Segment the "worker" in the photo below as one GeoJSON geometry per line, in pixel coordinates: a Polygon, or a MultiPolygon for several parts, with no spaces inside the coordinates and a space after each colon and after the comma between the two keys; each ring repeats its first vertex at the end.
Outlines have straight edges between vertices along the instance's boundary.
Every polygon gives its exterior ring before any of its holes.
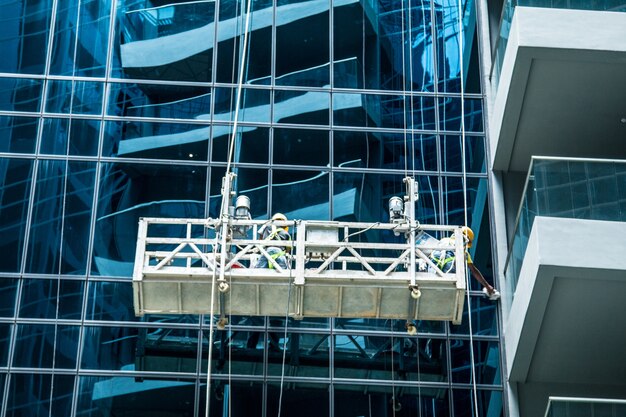
{"type": "MultiPolygon", "coordinates": [[[[489,284],[480,271],[474,264],[472,259],[467,249],[471,247],[474,239],[474,233],[469,227],[465,226],[461,228],[464,239],[465,247],[465,254],[468,267],[472,275],[483,287],[482,291],[485,296],[493,301],[499,300],[500,296],[499,291],[489,284]]],[[[434,264],[444,273],[455,273],[455,254],[453,250],[436,250],[431,253],[430,257],[434,264]]],[[[445,246],[455,246],[455,239],[454,235],[448,238],[445,238],[440,241],[440,245],[445,246]]]]}
{"type": "MultiPolygon", "coordinates": [[[[264,240],[277,241],[288,241],[292,239],[288,232],[290,227],[286,226],[277,226],[272,222],[277,221],[285,222],[287,219],[285,215],[281,213],[275,213],[271,219],[271,225],[265,225],[259,230],[260,238],[264,240]]],[[[286,269],[288,268],[286,253],[288,252],[288,248],[276,246],[266,246],[266,251],[270,256],[281,268],[286,269]]],[[[253,268],[265,268],[274,269],[274,265],[262,254],[259,258],[253,268]]]]}

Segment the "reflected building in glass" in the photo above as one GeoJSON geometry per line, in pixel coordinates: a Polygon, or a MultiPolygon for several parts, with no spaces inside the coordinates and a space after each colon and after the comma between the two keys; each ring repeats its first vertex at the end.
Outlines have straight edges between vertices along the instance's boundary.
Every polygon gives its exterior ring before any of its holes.
{"type": "Polygon", "coordinates": [[[153,0],[0,0],[0,253],[0,416],[202,416],[208,407],[211,416],[468,416],[505,416],[498,303],[487,300],[473,280],[462,324],[419,321],[417,337],[407,335],[404,321],[364,319],[288,319],[277,317],[232,317],[228,328],[214,333],[210,393],[206,392],[210,316],[134,315],[131,282],[139,217],[215,218],[219,213],[221,181],[227,166],[229,141],[234,138],[233,166],[236,192],[250,197],[253,219],[266,219],[281,211],[290,219],[333,220],[369,222],[388,221],[388,198],[404,194],[403,177],[415,176],[419,187],[417,217],[422,224],[470,225],[477,236],[471,254],[480,271],[493,283],[491,216],[476,6],[472,1],[429,0],[252,0],[245,48],[246,0],[203,0],[184,2],[153,0]],[[237,101],[239,71],[244,54],[242,99],[237,101]]]}

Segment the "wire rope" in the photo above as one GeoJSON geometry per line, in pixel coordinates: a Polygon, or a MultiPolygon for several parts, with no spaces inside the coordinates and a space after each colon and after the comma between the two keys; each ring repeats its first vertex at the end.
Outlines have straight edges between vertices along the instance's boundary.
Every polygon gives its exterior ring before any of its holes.
{"type": "MultiPolygon", "coordinates": [[[[78,32],[75,32],[72,66],[72,76],[69,105],[68,124],[66,141],[66,157],[64,167],[64,175],[62,192],[63,194],[61,210],[58,215],[61,219],[60,237],[59,260],[57,282],[57,288],[55,312],[54,333],[52,360],[52,369],[56,369],[56,360],[58,333],[58,325],[60,305],[61,287],[61,278],[63,261],[63,243],[65,236],[65,219],[69,171],[69,159],[67,159],[70,149],[70,143],[73,111],[74,93],[76,71],[78,40],[78,32]]],[[[54,399],[55,377],[54,371],[51,376],[50,399],[51,405],[54,399]]],[[[78,0],[77,6],[76,27],[80,27],[81,14],[80,12],[82,1],[78,0]]],[[[52,417],[52,407],[50,407],[49,416],[52,417]]],[[[44,162],[40,160],[40,163],[44,162]]]]}
{"type": "MultiPolygon", "coordinates": [[[[234,150],[235,138],[238,126],[239,110],[243,85],[243,77],[247,63],[247,47],[249,31],[250,17],[250,12],[252,0],[247,0],[246,14],[243,45],[241,49],[241,55],[236,97],[233,126],[233,130],[229,140],[226,171],[225,176],[229,175],[231,169],[232,157],[234,150]]],[[[214,246],[214,265],[212,277],[211,292],[210,314],[209,337],[209,346],[207,370],[206,408],[205,413],[207,417],[209,416],[210,405],[210,394],[211,366],[213,346],[214,320],[215,304],[215,289],[217,270],[217,250],[220,239],[220,233],[216,231],[216,240],[214,246]]],[[[220,212],[222,222],[226,220],[227,211],[230,195],[230,189],[228,189],[222,197],[220,212]]],[[[229,406],[230,408],[231,395],[229,395],[229,406]]],[[[230,377],[230,368],[229,370],[229,379],[230,377]]],[[[224,227],[222,223],[220,227],[224,227]]]]}
{"type": "MultiPolygon", "coordinates": [[[[465,125],[465,120],[464,91],[465,87],[464,83],[463,38],[464,34],[463,27],[463,8],[462,6],[463,0],[458,0],[458,8],[457,12],[458,30],[459,72],[460,83],[461,115],[460,119],[461,137],[462,178],[464,213],[464,223],[466,227],[468,223],[467,182],[466,155],[465,140],[466,136],[465,125]]],[[[471,377],[472,383],[473,401],[474,405],[473,410],[474,416],[478,417],[478,404],[476,374],[476,368],[474,350],[473,330],[470,297],[470,285],[468,268],[465,269],[466,294],[470,347],[471,377]]]]}
{"type": "MultiPolygon", "coordinates": [[[[287,305],[286,309],[284,330],[283,341],[283,350],[281,372],[280,386],[278,408],[278,412],[277,416],[280,417],[281,415],[282,407],[283,389],[285,369],[286,359],[288,328],[288,324],[290,303],[292,287],[292,271],[291,262],[289,259],[288,262],[289,275],[288,288],[287,305]]],[[[294,225],[291,232],[291,240],[293,243],[293,233],[296,227],[296,223],[294,220],[294,225]]],[[[293,355],[293,351],[290,353],[293,355]]]]}

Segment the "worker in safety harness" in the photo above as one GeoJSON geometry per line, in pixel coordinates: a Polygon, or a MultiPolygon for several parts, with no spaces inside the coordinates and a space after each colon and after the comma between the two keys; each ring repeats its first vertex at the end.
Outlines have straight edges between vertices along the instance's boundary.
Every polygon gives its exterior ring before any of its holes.
{"type": "MultiPolygon", "coordinates": [[[[291,238],[288,232],[289,228],[288,226],[282,226],[278,227],[272,222],[277,221],[287,221],[286,216],[281,213],[277,213],[272,216],[270,225],[263,226],[259,231],[261,239],[273,241],[289,241],[291,238]]],[[[265,249],[270,256],[282,269],[288,269],[286,254],[289,248],[274,246],[269,246],[265,249]]],[[[274,265],[263,255],[261,255],[253,268],[265,268],[274,269],[274,265]]]]}
{"type": "MultiPolygon", "coordinates": [[[[500,296],[499,291],[489,284],[483,276],[479,269],[473,264],[473,261],[467,249],[471,247],[474,239],[474,233],[469,227],[465,226],[461,228],[464,237],[465,247],[465,254],[468,268],[475,279],[480,282],[483,287],[482,291],[486,297],[493,301],[499,300],[500,296]]],[[[430,255],[431,260],[443,273],[455,273],[455,254],[453,250],[434,250],[430,255]]],[[[440,240],[440,246],[454,246],[455,242],[454,234],[453,236],[440,240]]]]}

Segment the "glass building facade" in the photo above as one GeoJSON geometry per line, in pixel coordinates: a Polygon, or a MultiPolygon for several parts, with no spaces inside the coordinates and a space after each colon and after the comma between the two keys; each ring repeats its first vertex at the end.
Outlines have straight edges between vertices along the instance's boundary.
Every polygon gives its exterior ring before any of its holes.
{"type": "Polygon", "coordinates": [[[243,51],[247,1],[205,0],[182,2],[155,0],[0,0],[0,331],[0,416],[198,416],[208,407],[212,416],[479,416],[497,417],[504,414],[498,305],[483,298],[478,284],[470,281],[470,310],[466,302],[463,324],[419,321],[417,336],[407,336],[403,321],[360,319],[305,319],[299,321],[277,317],[232,317],[226,330],[214,332],[210,393],[206,392],[210,316],[134,315],[131,281],[139,217],[217,217],[221,180],[227,165],[227,147],[238,115],[233,162],[237,192],[251,197],[253,218],[264,219],[279,211],[294,219],[387,221],[387,199],[404,193],[403,176],[413,175],[419,184],[418,221],[429,224],[471,225],[478,238],[471,255],[485,276],[492,282],[492,253],[484,129],[474,2],[439,0],[252,0],[247,47],[243,51]],[[246,53],[241,100],[236,99],[241,57],[246,53]]]}

